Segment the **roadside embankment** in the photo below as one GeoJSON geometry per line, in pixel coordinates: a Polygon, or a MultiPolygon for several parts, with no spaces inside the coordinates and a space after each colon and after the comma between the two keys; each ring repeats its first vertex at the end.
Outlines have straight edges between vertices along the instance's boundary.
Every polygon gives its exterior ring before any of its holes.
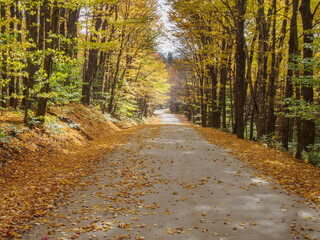
{"type": "Polygon", "coordinates": [[[63,203],[71,189],[81,188],[88,184],[84,177],[94,172],[95,165],[105,158],[117,145],[122,144],[135,132],[143,126],[137,126],[130,128],[122,129],[106,119],[99,111],[87,108],[79,104],[73,104],[63,108],[50,109],[45,126],[40,128],[36,127],[29,129],[22,122],[22,116],[15,112],[0,117],[0,127],[1,131],[0,140],[0,233],[0,239],[19,237],[19,233],[30,228],[35,219],[46,215],[50,210],[54,209],[59,201],[63,203]]]}

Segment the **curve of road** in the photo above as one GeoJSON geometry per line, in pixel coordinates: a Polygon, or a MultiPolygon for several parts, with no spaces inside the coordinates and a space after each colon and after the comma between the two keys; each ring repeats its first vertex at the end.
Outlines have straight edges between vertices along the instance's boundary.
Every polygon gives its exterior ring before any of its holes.
{"type": "Polygon", "coordinates": [[[320,239],[320,217],[317,208],[303,199],[295,196],[290,196],[279,186],[257,177],[252,169],[220,147],[209,143],[190,127],[175,125],[179,123],[174,116],[162,112],[163,124],[173,123],[173,125],[150,125],[135,135],[126,145],[110,154],[99,167],[98,172],[90,181],[94,182],[82,190],[74,191],[70,205],[62,206],[48,218],[48,223],[37,226],[23,236],[23,239],[30,240],[40,239],[46,236],[52,239],[144,239],[152,240],[189,239],[257,240],[320,239]]]}

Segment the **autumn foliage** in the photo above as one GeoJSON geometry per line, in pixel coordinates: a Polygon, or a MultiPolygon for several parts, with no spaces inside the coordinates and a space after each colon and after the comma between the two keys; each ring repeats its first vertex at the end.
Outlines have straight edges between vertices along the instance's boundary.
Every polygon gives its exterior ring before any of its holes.
{"type": "Polygon", "coordinates": [[[209,141],[212,143],[227,149],[231,150],[234,155],[255,168],[260,176],[269,176],[284,187],[290,195],[294,193],[304,197],[310,201],[320,204],[320,168],[309,165],[303,162],[297,161],[293,156],[274,149],[267,148],[264,144],[239,139],[234,135],[215,129],[193,127],[199,132],[209,141]]]}
{"type": "Polygon", "coordinates": [[[93,138],[93,141],[89,141],[83,134],[62,122],[57,120],[57,123],[64,127],[62,131],[54,136],[51,135],[55,133],[45,128],[41,129],[33,129],[20,134],[18,138],[14,138],[13,142],[3,147],[1,151],[2,160],[4,156],[11,157],[0,167],[0,239],[18,237],[20,232],[31,228],[34,219],[45,215],[57,206],[58,201],[63,202],[67,199],[71,189],[80,189],[91,182],[83,178],[94,172],[94,167],[98,162],[103,160],[106,154],[110,153],[116,145],[124,142],[135,131],[140,127],[132,128],[129,130],[122,130],[110,122],[104,119],[101,113],[78,104],[74,104],[66,108],[54,110],[58,114],[64,114],[74,121],[74,123],[79,125],[83,131],[93,138]]]}

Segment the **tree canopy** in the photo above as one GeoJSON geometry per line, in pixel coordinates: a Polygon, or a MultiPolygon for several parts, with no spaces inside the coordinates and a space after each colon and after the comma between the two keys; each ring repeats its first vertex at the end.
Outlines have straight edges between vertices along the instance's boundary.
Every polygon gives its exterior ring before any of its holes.
{"type": "Polygon", "coordinates": [[[165,84],[166,70],[161,57],[156,54],[156,38],[160,34],[156,4],[155,0],[147,0],[137,1],[133,0],[77,1],[44,0],[10,1],[3,0],[0,5],[1,11],[1,54],[0,58],[1,78],[1,108],[6,109],[25,109],[25,123],[44,121],[47,107],[53,105],[62,105],[79,100],[85,105],[92,105],[104,112],[119,117],[131,116],[140,117],[150,115],[155,103],[154,99],[164,99],[163,95],[169,87],[165,84]]]}
{"type": "Polygon", "coordinates": [[[175,35],[180,44],[179,57],[175,59],[174,67],[171,73],[176,82],[171,93],[175,100],[180,99],[185,112],[192,119],[199,122],[203,127],[207,126],[224,129],[233,132],[240,138],[255,139],[273,144],[278,143],[285,149],[296,149],[296,156],[301,159],[303,151],[308,151],[310,147],[315,147],[318,140],[317,135],[319,127],[319,60],[319,33],[320,7],[319,1],[307,0],[279,1],[273,0],[199,1],[170,0],[172,8],[170,18],[176,25],[175,35]]]}

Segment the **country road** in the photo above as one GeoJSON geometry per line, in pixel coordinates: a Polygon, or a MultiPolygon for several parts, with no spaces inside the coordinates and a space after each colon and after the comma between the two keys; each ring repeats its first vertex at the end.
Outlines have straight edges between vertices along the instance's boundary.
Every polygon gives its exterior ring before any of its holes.
{"type": "Polygon", "coordinates": [[[98,167],[97,173],[79,190],[75,191],[72,195],[70,204],[62,206],[49,217],[47,221],[33,228],[21,238],[26,240],[49,239],[115,239],[180,240],[192,239],[203,240],[209,239],[226,240],[261,240],[320,239],[320,216],[317,208],[300,197],[289,195],[279,186],[255,176],[255,171],[223,149],[206,141],[191,127],[179,125],[179,120],[174,115],[162,113],[162,124],[149,125],[133,136],[126,145],[120,147],[108,156],[98,167]]]}

